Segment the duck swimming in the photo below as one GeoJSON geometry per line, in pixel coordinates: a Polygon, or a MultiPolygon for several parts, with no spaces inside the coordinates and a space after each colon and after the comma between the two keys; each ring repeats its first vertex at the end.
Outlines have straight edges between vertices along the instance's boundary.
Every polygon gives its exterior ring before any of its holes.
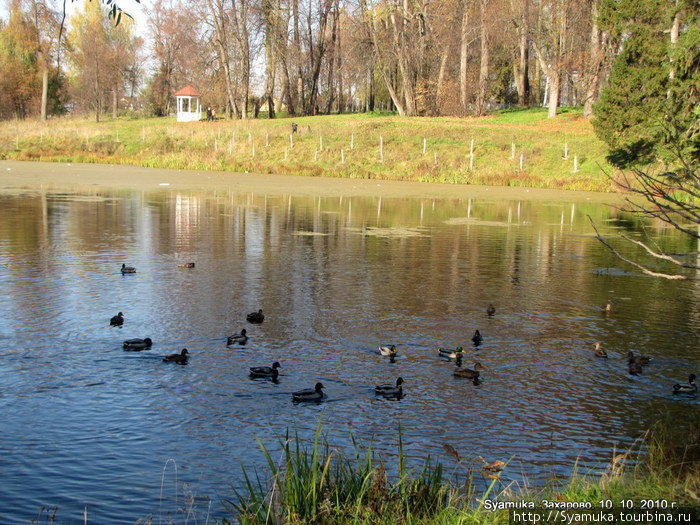
{"type": "Polygon", "coordinates": [[[117,315],[113,316],[110,320],[110,326],[122,326],[124,322],[124,316],[122,312],[119,312],[117,315]]]}
{"type": "Polygon", "coordinates": [[[464,368],[455,368],[453,375],[457,377],[462,377],[471,379],[475,379],[480,376],[480,372],[483,368],[479,362],[475,362],[474,369],[464,368]]]}
{"type": "Polygon", "coordinates": [[[489,305],[487,308],[486,312],[488,316],[492,316],[495,314],[496,310],[493,304],[489,304],[489,305]]]}
{"type": "Polygon", "coordinates": [[[633,375],[637,375],[641,373],[642,373],[643,369],[642,365],[639,363],[634,361],[630,361],[629,364],[629,374],[633,375]]]}
{"type": "Polygon", "coordinates": [[[188,350],[184,347],[179,354],[172,354],[164,357],[163,360],[165,362],[172,362],[178,364],[187,364],[189,354],[188,350]]]}
{"type": "Polygon", "coordinates": [[[240,334],[236,334],[234,335],[228,336],[227,341],[227,345],[239,344],[242,345],[246,343],[249,339],[246,333],[247,333],[246,329],[242,329],[240,334]]]}
{"type": "Polygon", "coordinates": [[[248,322],[253,323],[261,323],[264,321],[264,317],[262,309],[259,309],[258,312],[255,312],[248,314],[246,318],[248,322]]]}
{"type": "Polygon", "coordinates": [[[613,307],[611,303],[607,303],[606,305],[600,307],[600,311],[606,313],[608,313],[612,311],[613,309],[613,307]]]}
{"type": "Polygon", "coordinates": [[[179,263],[178,266],[180,268],[193,268],[195,267],[195,263],[193,262],[190,262],[186,263],[179,263]]]}
{"type": "Polygon", "coordinates": [[[607,352],[603,349],[602,350],[600,341],[595,343],[595,348],[594,353],[595,357],[604,358],[608,358],[607,352]]]}
{"type": "Polygon", "coordinates": [[[482,342],[483,339],[481,335],[479,330],[477,329],[474,334],[472,338],[472,343],[473,341],[474,346],[479,346],[482,342]]]}
{"type": "Polygon", "coordinates": [[[152,340],[147,337],[143,339],[137,338],[126,340],[123,343],[123,349],[128,350],[138,351],[150,348],[152,345],[152,340]]]}
{"type": "Polygon", "coordinates": [[[384,346],[379,346],[378,349],[379,354],[383,356],[387,356],[393,359],[397,354],[396,346],[394,345],[382,345],[384,346]]]}
{"type": "Polygon", "coordinates": [[[688,394],[697,392],[697,385],[695,384],[696,376],[695,374],[690,374],[688,380],[688,384],[675,384],[673,387],[673,393],[676,394],[684,393],[688,393],[688,394]]]}
{"type": "Polygon", "coordinates": [[[277,379],[279,374],[278,370],[281,366],[279,362],[274,362],[271,367],[266,366],[254,367],[250,367],[250,377],[255,378],[268,378],[277,379]]]}
{"type": "Polygon", "coordinates": [[[641,365],[645,365],[649,363],[651,360],[651,358],[647,356],[635,356],[633,352],[634,351],[629,351],[628,354],[628,363],[633,363],[633,362],[641,365]]]}
{"type": "Polygon", "coordinates": [[[128,267],[124,264],[122,264],[121,271],[122,274],[125,275],[123,274],[135,273],[136,271],[137,270],[133,267],[128,267]]]}
{"type": "Polygon", "coordinates": [[[384,384],[375,386],[375,393],[387,397],[402,397],[402,385],[404,381],[400,376],[396,381],[395,385],[391,384],[384,384]]]}
{"type": "Polygon", "coordinates": [[[324,395],[322,390],[324,387],[321,382],[317,382],[314,389],[307,389],[295,392],[292,395],[295,402],[313,401],[317,401],[323,399],[324,395]]]}
{"type": "Polygon", "coordinates": [[[448,359],[461,359],[463,356],[462,347],[458,347],[454,350],[447,348],[439,348],[438,350],[439,356],[448,359]]]}

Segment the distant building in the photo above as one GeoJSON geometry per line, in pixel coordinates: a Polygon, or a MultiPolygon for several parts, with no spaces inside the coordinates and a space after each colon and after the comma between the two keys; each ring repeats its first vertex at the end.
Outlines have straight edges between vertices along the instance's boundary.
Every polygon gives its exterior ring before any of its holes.
{"type": "Polygon", "coordinates": [[[177,113],[176,113],[178,122],[182,122],[197,121],[201,120],[201,114],[200,93],[191,85],[187,85],[175,93],[177,113]]]}

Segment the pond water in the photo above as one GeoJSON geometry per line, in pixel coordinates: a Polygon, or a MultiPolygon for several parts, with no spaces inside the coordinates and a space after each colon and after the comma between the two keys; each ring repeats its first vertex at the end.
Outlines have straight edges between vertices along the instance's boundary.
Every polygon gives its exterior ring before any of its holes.
{"type": "MultiPolygon", "coordinates": [[[[629,448],[663,412],[679,418],[698,407],[697,399],[673,396],[670,386],[686,377],[700,361],[700,290],[697,283],[663,281],[628,272],[592,235],[588,214],[608,234],[620,228],[635,236],[643,226],[596,202],[364,197],[320,197],[164,189],[149,191],[17,191],[0,193],[0,393],[0,523],[15,523],[36,517],[41,506],[58,506],[57,523],[100,523],[132,523],[148,517],[194,522],[225,515],[223,503],[242,482],[241,467],[265,469],[258,439],[276,454],[286,430],[297,431],[303,440],[311,440],[320,418],[331,445],[348,449],[351,434],[392,461],[402,431],[405,452],[416,465],[429,455],[445,463],[456,476],[461,471],[442,450],[448,443],[466,459],[511,460],[502,482],[535,485],[573,470],[600,472],[617,450],[629,448]],[[465,347],[464,365],[483,364],[481,385],[454,377],[454,365],[438,358],[438,347],[465,347]],[[319,404],[292,404],[291,392],[319,382],[324,383],[327,399],[319,404]],[[376,398],[372,386],[404,377],[405,397],[397,401],[376,398]],[[247,367],[281,362],[280,382],[249,379],[247,367]],[[652,355],[654,360],[639,377],[627,374],[627,351],[652,355]],[[122,340],[148,336],[155,342],[149,351],[124,352],[122,340]],[[192,357],[186,367],[163,362],[161,357],[187,347],[192,357]],[[245,346],[226,347],[226,337],[246,327],[251,339],[245,346]],[[396,344],[399,356],[394,363],[376,353],[378,344],[396,344]],[[246,323],[246,314],[262,308],[266,317],[260,326],[246,323]],[[600,340],[611,358],[595,359],[593,342],[600,340]],[[109,327],[109,318],[121,310],[126,315],[123,327],[109,327]],[[120,275],[122,262],[136,267],[136,274],[120,275]],[[485,338],[477,348],[470,339],[477,328],[485,338]],[[615,308],[607,315],[599,309],[609,301],[615,308]],[[485,313],[490,302],[497,308],[494,317],[485,313]],[[196,268],[178,268],[178,264],[192,261],[196,268]]],[[[651,231],[660,244],[678,251],[697,249],[672,231],[651,224],[651,231]]]]}

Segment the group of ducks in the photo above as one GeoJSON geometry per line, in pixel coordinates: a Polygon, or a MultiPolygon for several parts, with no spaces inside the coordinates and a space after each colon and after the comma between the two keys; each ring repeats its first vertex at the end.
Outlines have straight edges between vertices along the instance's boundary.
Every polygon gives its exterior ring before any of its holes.
{"type": "MultiPolygon", "coordinates": [[[[464,355],[462,346],[455,349],[447,348],[438,348],[438,356],[449,361],[455,361],[456,367],[453,372],[453,376],[471,379],[474,385],[478,385],[482,382],[480,377],[483,367],[480,362],[475,362],[473,369],[461,366],[464,355]]],[[[375,387],[375,393],[387,397],[393,397],[400,398],[403,394],[402,385],[404,381],[402,377],[398,377],[395,384],[383,384],[375,387]]],[[[384,345],[377,348],[379,354],[390,358],[390,362],[394,363],[398,352],[396,345],[384,345]]],[[[475,347],[481,346],[483,338],[478,328],[471,339],[475,347]]],[[[489,317],[493,316],[496,310],[494,306],[490,304],[486,311],[489,317]]]]}
{"type": "MultiPolygon", "coordinates": [[[[153,343],[150,337],[144,338],[134,338],[123,341],[123,349],[129,351],[140,351],[150,349],[153,343]]],[[[163,361],[166,362],[171,362],[179,364],[187,364],[189,353],[186,348],[179,353],[164,356],[163,361]]],[[[123,312],[120,312],[110,319],[110,326],[122,326],[124,323],[124,316],[123,312]]]]}
{"type": "MultiPolygon", "coordinates": [[[[650,357],[641,355],[635,355],[633,351],[629,351],[627,355],[628,363],[628,370],[631,375],[637,375],[643,372],[643,367],[649,364],[652,360],[650,357]]],[[[691,373],[689,376],[687,383],[678,383],[673,386],[673,393],[676,394],[684,393],[689,394],[693,394],[697,392],[696,375],[691,373]]],[[[601,346],[601,342],[596,342],[594,346],[594,356],[600,358],[608,358],[608,354],[601,346]]]]}
{"type": "MultiPolygon", "coordinates": [[[[627,355],[628,363],[628,370],[631,375],[637,375],[643,372],[643,367],[649,364],[652,360],[649,356],[636,355],[630,350],[627,355]]],[[[678,383],[673,386],[673,393],[678,394],[682,393],[693,394],[697,392],[697,385],[695,384],[696,376],[691,373],[688,379],[688,383],[678,383]]],[[[602,348],[600,342],[594,343],[594,356],[600,358],[609,358],[606,350],[602,348]]],[[[601,312],[608,314],[613,310],[612,303],[608,303],[600,308],[601,312]]]]}
{"type": "MultiPolygon", "coordinates": [[[[279,375],[280,362],[276,361],[270,366],[264,366],[250,367],[249,377],[259,379],[269,379],[276,383],[279,375]]],[[[321,401],[325,396],[323,391],[324,385],[318,381],[313,389],[306,389],[294,392],[292,394],[293,401],[297,402],[312,401],[321,401]]],[[[375,392],[386,397],[402,397],[402,390],[403,378],[398,377],[395,384],[384,384],[375,386],[375,392]]],[[[242,329],[240,333],[228,336],[227,341],[227,345],[231,346],[237,344],[242,345],[246,344],[249,338],[246,329],[242,329]]],[[[262,308],[256,312],[248,314],[246,318],[248,322],[258,324],[263,322],[264,318],[262,308]]],[[[382,354],[391,356],[392,361],[396,354],[396,350],[395,345],[379,347],[382,354]]]]}
{"type": "MultiPolygon", "coordinates": [[[[480,373],[484,366],[475,361],[474,368],[462,367],[463,349],[460,345],[456,349],[438,348],[438,356],[457,363],[453,376],[471,379],[476,386],[481,382],[480,373]]],[[[382,396],[399,398],[403,396],[403,378],[399,376],[394,384],[380,384],[375,387],[375,393],[382,396]]],[[[300,390],[292,394],[293,401],[317,401],[324,398],[323,384],[318,382],[313,389],[300,390]]],[[[278,380],[280,363],[276,361],[270,366],[250,367],[250,377],[278,380]]],[[[635,356],[633,351],[628,351],[628,372],[633,375],[637,375],[643,371],[643,367],[651,362],[651,358],[647,356],[635,356]]],[[[143,339],[137,338],[125,340],[122,345],[125,350],[138,351],[148,349],[152,346],[152,340],[147,337],[143,339]]],[[[697,393],[696,376],[690,373],[687,383],[678,383],[673,386],[673,394],[683,393],[692,394],[697,393]]],[[[189,351],[184,347],[180,353],[164,356],[163,361],[181,364],[188,364],[189,351]]],[[[245,345],[249,339],[246,328],[239,333],[227,337],[227,345],[245,345]]],[[[378,353],[389,358],[393,364],[398,352],[395,344],[378,346],[378,353]]],[[[262,308],[245,316],[249,323],[261,324],[265,318],[262,308]]],[[[602,347],[600,342],[595,342],[594,357],[608,358],[608,354],[602,347]]],[[[110,325],[121,326],[124,322],[124,314],[120,312],[111,318],[110,325]]],[[[478,328],[471,339],[475,347],[479,347],[484,340],[478,328]]],[[[135,268],[122,264],[121,271],[122,275],[136,273],[135,268]]],[[[608,314],[613,310],[612,304],[608,303],[600,308],[601,312],[608,314]]],[[[490,318],[495,314],[496,310],[493,304],[489,304],[486,313],[490,318]]],[[[195,262],[177,264],[181,268],[194,268],[195,262]]]]}

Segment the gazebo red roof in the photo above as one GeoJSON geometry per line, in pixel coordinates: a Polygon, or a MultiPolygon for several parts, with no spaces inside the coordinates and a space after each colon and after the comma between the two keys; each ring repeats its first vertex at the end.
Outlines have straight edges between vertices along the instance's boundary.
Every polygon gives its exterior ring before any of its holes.
{"type": "Polygon", "coordinates": [[[197,97],[202,95],[191,85],[187,85],[178,91],[174,93],[174,96],[180,96],[197,97]]]}

